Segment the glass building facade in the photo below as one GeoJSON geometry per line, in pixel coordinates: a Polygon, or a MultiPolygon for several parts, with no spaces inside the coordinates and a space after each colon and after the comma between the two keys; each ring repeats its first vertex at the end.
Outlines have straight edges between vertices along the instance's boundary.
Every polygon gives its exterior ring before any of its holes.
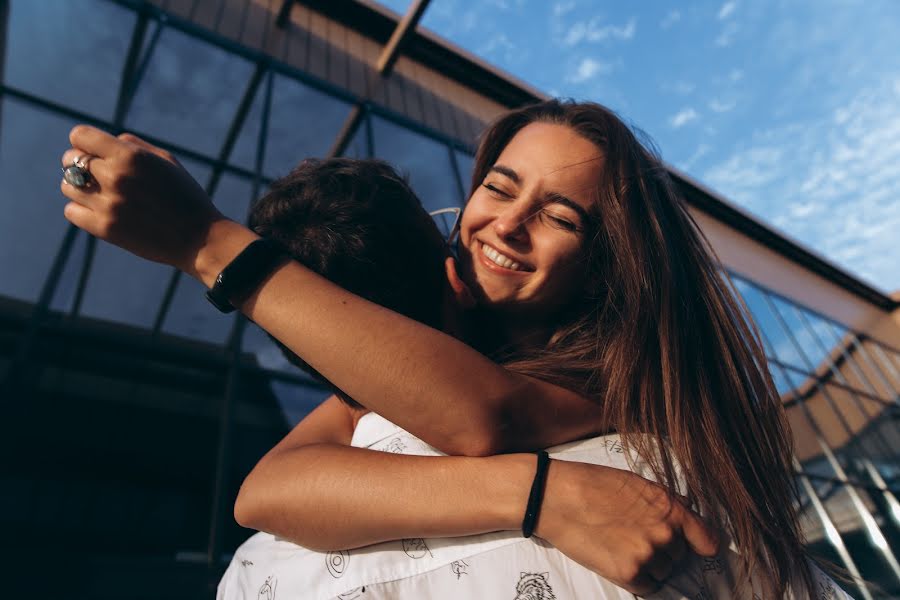
{"type": "MultiPolygon", "coordinates": [[[[234,524],[230,511],[240,482],[258,459],[327,394],[288,363],[264,333],[240,316],[223,315],[209,307],[200,284],[168,268],[141,260],[72,228],[62,217],[59,163],[70,127],[82,121],[115,132],[130,131],[173,152],[228,216],[242,222],[250,202],[303,157],[325,155],[354,105],[363,103],[364,117],[345,154],[383,158],[408,173],[412,185],[430,210],[463,205],[472,166],[470,139],[453,136],[339,85],[173,16],[162,2],[91,0],[64,3],[0,0],[0,178],[3,182],[0,221],[0,374],[4,379],[3,459],[0,527],[20,551],[8,565],[33,578],[35,590],[52,589],[48,568],[71,590],[96,598],[192,598],[209,595],[232,550],[250,533],[234,524]]],[[[847,586],[855,597],[888,597],[900,593],[900,512],[898,399],[900,395],[900,351],[733,273],[735,285],[757,323],[795,435],[805,528],[812,551],[877,585],[847,586]]],[[[220,3],[199,1],[191,10],[215,12],[220,3]]]]}

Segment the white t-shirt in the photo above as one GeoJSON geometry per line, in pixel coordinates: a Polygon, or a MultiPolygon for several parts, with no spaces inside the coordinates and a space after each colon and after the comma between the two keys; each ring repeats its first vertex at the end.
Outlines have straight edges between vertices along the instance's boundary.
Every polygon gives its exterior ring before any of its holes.
{"type": "MultiPolygon", "coordinates": [[[[287,599],[320,600],[382,600],[407,599],[456,600],[469,598],[530,600],[579,599],[630,599],[634,596],[571,560],[539,538],[524,539],[519,532],[510,531],[455,538],[411,539],[381,543],[359,549],[331,552],[312,551],[267,533],[256,533],[238,548],[218,587],[217,600],[272,600],[287,599]]],[[[662,600],[708,600],[732,597],[731,590],[738,564],[738,553],[725,545],[717,558],[694,557],[651,598],[662,600]]],[[[373,412],[361,418],[352,438],[352,446],[412,455],[438,455],[442,453],[373,412]]],[[[630,470],[650,479],[646,465],[637,459],[629,466],[617,435],[608,435],[557,446],[549,451],[553,459],[583,462],[630,470]]],[[[850,598],[817,569],[816,600],[850,598]]],[[[760,591],[747,589],[739,597],[754,600],[763,598],[760,591]]]]}

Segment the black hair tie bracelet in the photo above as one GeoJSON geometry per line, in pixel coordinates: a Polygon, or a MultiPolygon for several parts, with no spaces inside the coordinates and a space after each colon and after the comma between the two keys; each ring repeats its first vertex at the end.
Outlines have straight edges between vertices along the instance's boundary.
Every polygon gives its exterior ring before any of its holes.
{"type": "Polygon", "coordinates": [[[537,459],[537,467],[530,493],[522,525],[522,533],[524,537],[528,538],[533,535],[540,509],[544,493],[546,478],[550,461],[549,455],[545,450],[536,451],[537,459]]]}

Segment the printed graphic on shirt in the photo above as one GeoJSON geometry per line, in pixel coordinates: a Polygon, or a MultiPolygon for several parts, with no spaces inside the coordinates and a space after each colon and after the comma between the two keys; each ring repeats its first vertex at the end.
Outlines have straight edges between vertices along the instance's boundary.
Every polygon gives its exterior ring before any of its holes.
{"type": "Polygon", "coordinates": [[[547,580],[549,572],[539,573],[531,573],[521,572],[519,581],[516,587],[517,594],[514,600],[557,600],[547,580]]]}
{"type": "Polygon", "coordinates": [[[407,446],[400,437],[396,437],[391,440],[385,448],[385,452],[402,454],[406,450],[407,446]]]}
{"type": "Polygon", "coordinates": [[[326,566],[330,574],[335,578],[340,578],[346,570],[348,566],[350,558],[350,553],[346,550],[342,550],[338,551],[329,551],[326,555],[326,566]]]}
{"type": "Polygon", "coordinates": [[[251,566],[254,564],[252,561],[246,559],[242,559],[240,562],[242,566],[246,567],[251,566]]]}
{"type": "Polygon", "coordinates": [[[422,558],[427,555],[432,555],[424,539],[420,538],[413,538],[411,539],[405,539],[401,540],[402,548],[405,554],[411,558],[416,559],[422,558]]]}
{"type": "Polygon", "coordinates": [[[277,577],[270,575],[260,589],[257,596],[258,600],[274,600],[277,584],[277,577]]]}
{"type": "Polygon", "coordinates": [[[457,580],[461,578],[463,575],[467,575],[468,573],[467,569],[469,565],[463,560],[452,561],[450,568],[451,572],[456,575],[457,580]]]}
{"type": "Polygon", "coordinates": [[[604,445],[607,451],[622,454],[624,451],[622,446],[620,440],[615,438],[603,440],[604,445]]]}
{"type": "Polygon", "coordinates": [[[365,586],[363,586],[341,594],[339,594],[337,598],[340,600],[356,600],[360,599],[365,592],[365,586]]]}
{"type": "Polygon", "coordinates": [[[830,581],[820,581],[818,583],[819,590],[818,593],[817,600],[837,600],[839,596],[834,584],[830,581]]]}

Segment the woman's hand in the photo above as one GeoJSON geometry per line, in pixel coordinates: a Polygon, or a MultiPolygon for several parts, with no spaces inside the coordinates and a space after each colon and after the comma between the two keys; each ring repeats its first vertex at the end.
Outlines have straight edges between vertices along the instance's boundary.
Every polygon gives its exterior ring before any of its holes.
{"type": "Polygon", "coordinates": [[[702,556],[715,556],[718,549],[717,537],[713,529],[677,499],[672,498],[664,488],[629,471],[581,463],[553,460],[549,470],[544,499],[535,534],[545,539],[570,558],[632,593],[642,596],[655,592],[685,557],[686,553],[692,551],[702,556]]]}
{"type": "Polygon", "coordinates": [[[123,134],[117,137],[90,126],[78,125],[70,133],[72,148],[63,155],[63,165],[69,167],[78,156],[86,155],[91,178],[88,187],[78,189],[64,181],[61,185],[62,193],[72,201],[65,206],[64,215],[73,224],[93,235],[146,259],[174,266],[190,274],[194,274],[196,256],[213,224],[224,219],[198,184],[169,153],[130,134],[123,134]]]}

